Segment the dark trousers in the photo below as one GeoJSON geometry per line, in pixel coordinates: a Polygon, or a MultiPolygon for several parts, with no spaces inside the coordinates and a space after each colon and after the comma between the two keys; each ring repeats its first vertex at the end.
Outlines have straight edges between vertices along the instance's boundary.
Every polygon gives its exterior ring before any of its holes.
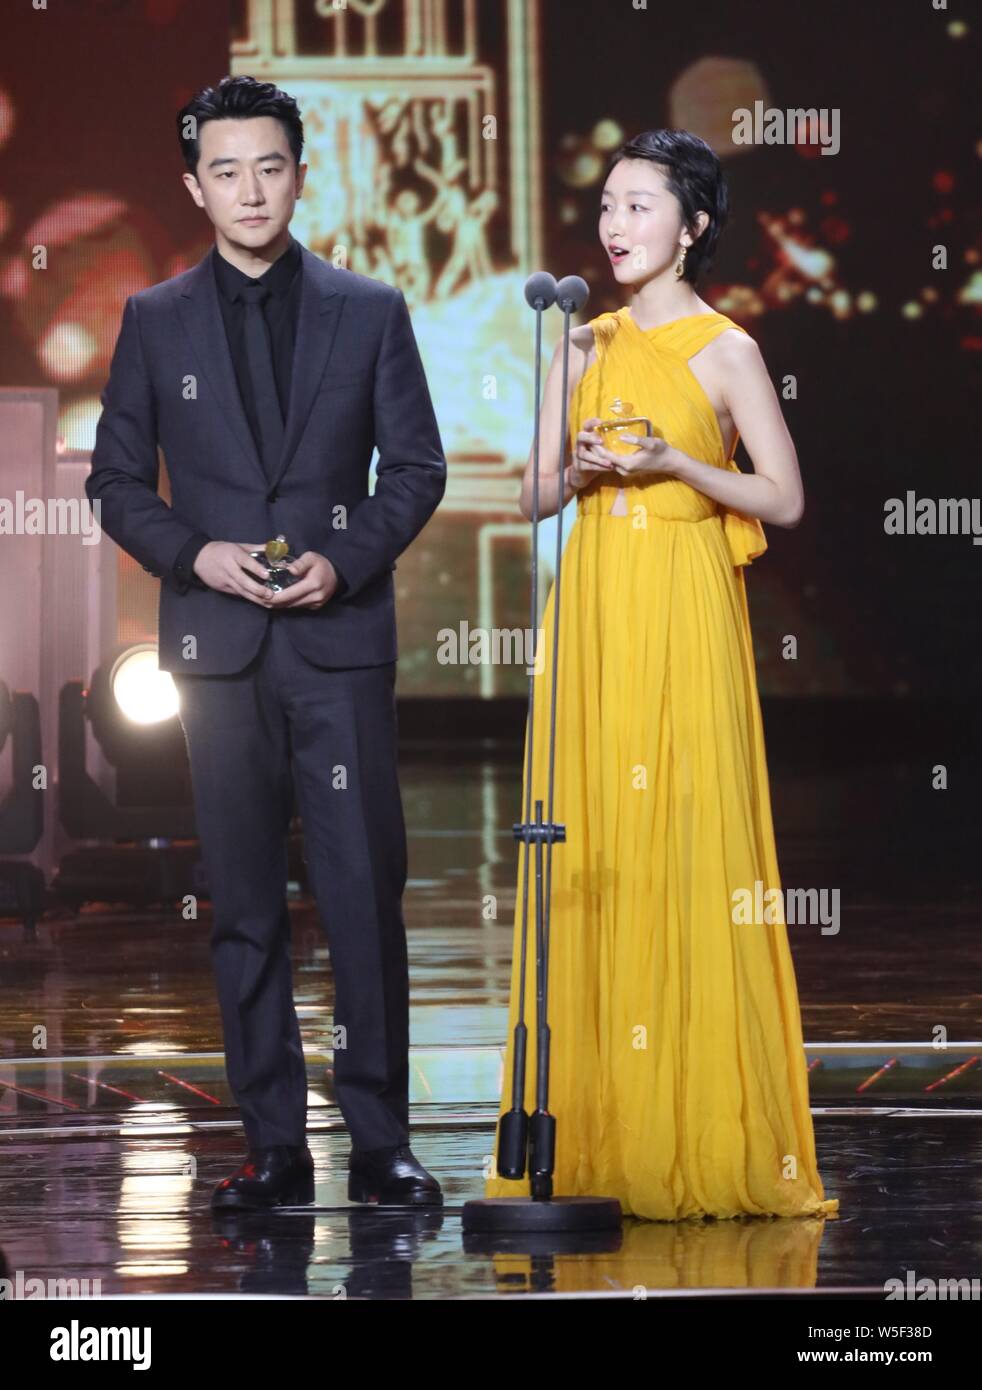
{"type": "Polygon", "coordinates": [[[354,1147],[368,1149],[408,1142],[408,961],[401,901],[407,874],[406,838],[397,768],[395,664],[333,670],[312,665],[294,648],[285,629],[291,615],[273,612],[261,649],[244,672],[219,676],[175,676],[190,763],[197,825],[214,913],[211,951],[223,1021],[227,1075],[251,1147],[305,1143],[307,1078],[292,988],[286,837],[296,792],[304,834],[304,856],[331,958],[335,987],[334,1032],[323,1034],[334,1049],[335,1094],[354,1147]]]}

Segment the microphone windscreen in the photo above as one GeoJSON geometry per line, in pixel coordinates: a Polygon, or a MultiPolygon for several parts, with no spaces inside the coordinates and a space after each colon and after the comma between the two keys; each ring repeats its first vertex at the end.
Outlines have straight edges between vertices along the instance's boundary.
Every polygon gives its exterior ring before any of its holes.
{"type": "Polygon", "coordinates": [[[556,301],[561,309],[565,311],[567,307],[571,312],[575,312],[582,308],[589,298],[590,290],[585,280],[578,276],[572,275],[563,278],[556,287],[556,301]]]}
{"type": "Polygon", "coordinates": [[[525,283],[524,291],[526,300],[531,307],[539,309],[547,309],[555,302],[556,292],[556,281],[554,276],[546,271],[537,271],[530,275],[525,283]]]}

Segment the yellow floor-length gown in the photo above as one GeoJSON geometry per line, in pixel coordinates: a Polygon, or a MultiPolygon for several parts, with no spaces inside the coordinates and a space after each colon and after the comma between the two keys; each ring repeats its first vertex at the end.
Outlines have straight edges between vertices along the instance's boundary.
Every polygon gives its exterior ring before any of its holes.
{"type": "MultiPolygon", "coordinates": [[[[784,920],[735,925],[734,893],[780,888],[760,707],[742,567],[767,549],[762,527],[679,480],[649,475],[638,479],[596,480],[581,491],[562,561],[554,816],[566,826],[566,841],[553,846],[548,1016],[551,1029],[550,1110],[558,1119],[554,1194],[618,1197],[623,1213],[656,1220],[707,1216],[836,1214],[838,1200],[826,1200],[817,1167],[797,990],[784,920]]],[[[610,418],[617,400],[650,419],[670,443],[691,457],[737,472],[710,401],[687,363],[722,331],[740,326],[719,313],[701,313],[642,331],[626,308],[592,319],[597,354],[571,398],[570,447],[587,417],[610,418]]],[[[546,812],[555,584],[542,617],[543,658],[535,689],[533,792],[546,812]]],[[[525,1017],[529,1032],[525,1106],[535,1107],[534,856],[530,872],[525,1017]]],[[[512,1034],[518,1011],[523,848],[519,855],[509,1027],[500,1111],[511,1107],[512,1034]]],[[[486,1182],[486,1196],[527,1196],[530,1184],[494,1176],[486,1182]]]]}

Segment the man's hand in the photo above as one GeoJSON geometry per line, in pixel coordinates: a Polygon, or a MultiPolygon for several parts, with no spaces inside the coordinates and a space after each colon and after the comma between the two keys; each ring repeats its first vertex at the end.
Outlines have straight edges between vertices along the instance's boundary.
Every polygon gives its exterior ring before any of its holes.
{"type": "Polygon", "coordinates": [[[264,579],[268,572],[261,562],[252,559],[250,552],[264,549],[264,542],[254,544],[212,541],[202,547],[194,562],[193,570],[209,587],[225,593],[239,596],[266,607],[270,607],[271,592],[260,580],[264,579]]]}
{"type": "Polygon", "coordinates": [[[271,608],[306,607],[317,609],[323,607],[336,591],[338,583],[337,573],[327,557],[317,552],[307,551],[290,564],[284,567],[299,578],[296,583],[271,596],[271,608]]]}

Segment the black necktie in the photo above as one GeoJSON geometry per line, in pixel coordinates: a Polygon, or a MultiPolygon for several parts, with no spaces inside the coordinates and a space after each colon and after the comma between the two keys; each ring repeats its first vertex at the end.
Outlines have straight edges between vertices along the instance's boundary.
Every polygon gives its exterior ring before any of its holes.
{"type": "Polygon", "coordinates": [[[254,393],[254,399],[261,437],[261,451],[264,467],[270,482],[274,479],[283,443],[284,421],[276,387],[269,334],[262,306],[269,293],[267,287],[257,283],[241,286],[239,293],[245,304],[245,343],[247,360],[254,393]]]}

